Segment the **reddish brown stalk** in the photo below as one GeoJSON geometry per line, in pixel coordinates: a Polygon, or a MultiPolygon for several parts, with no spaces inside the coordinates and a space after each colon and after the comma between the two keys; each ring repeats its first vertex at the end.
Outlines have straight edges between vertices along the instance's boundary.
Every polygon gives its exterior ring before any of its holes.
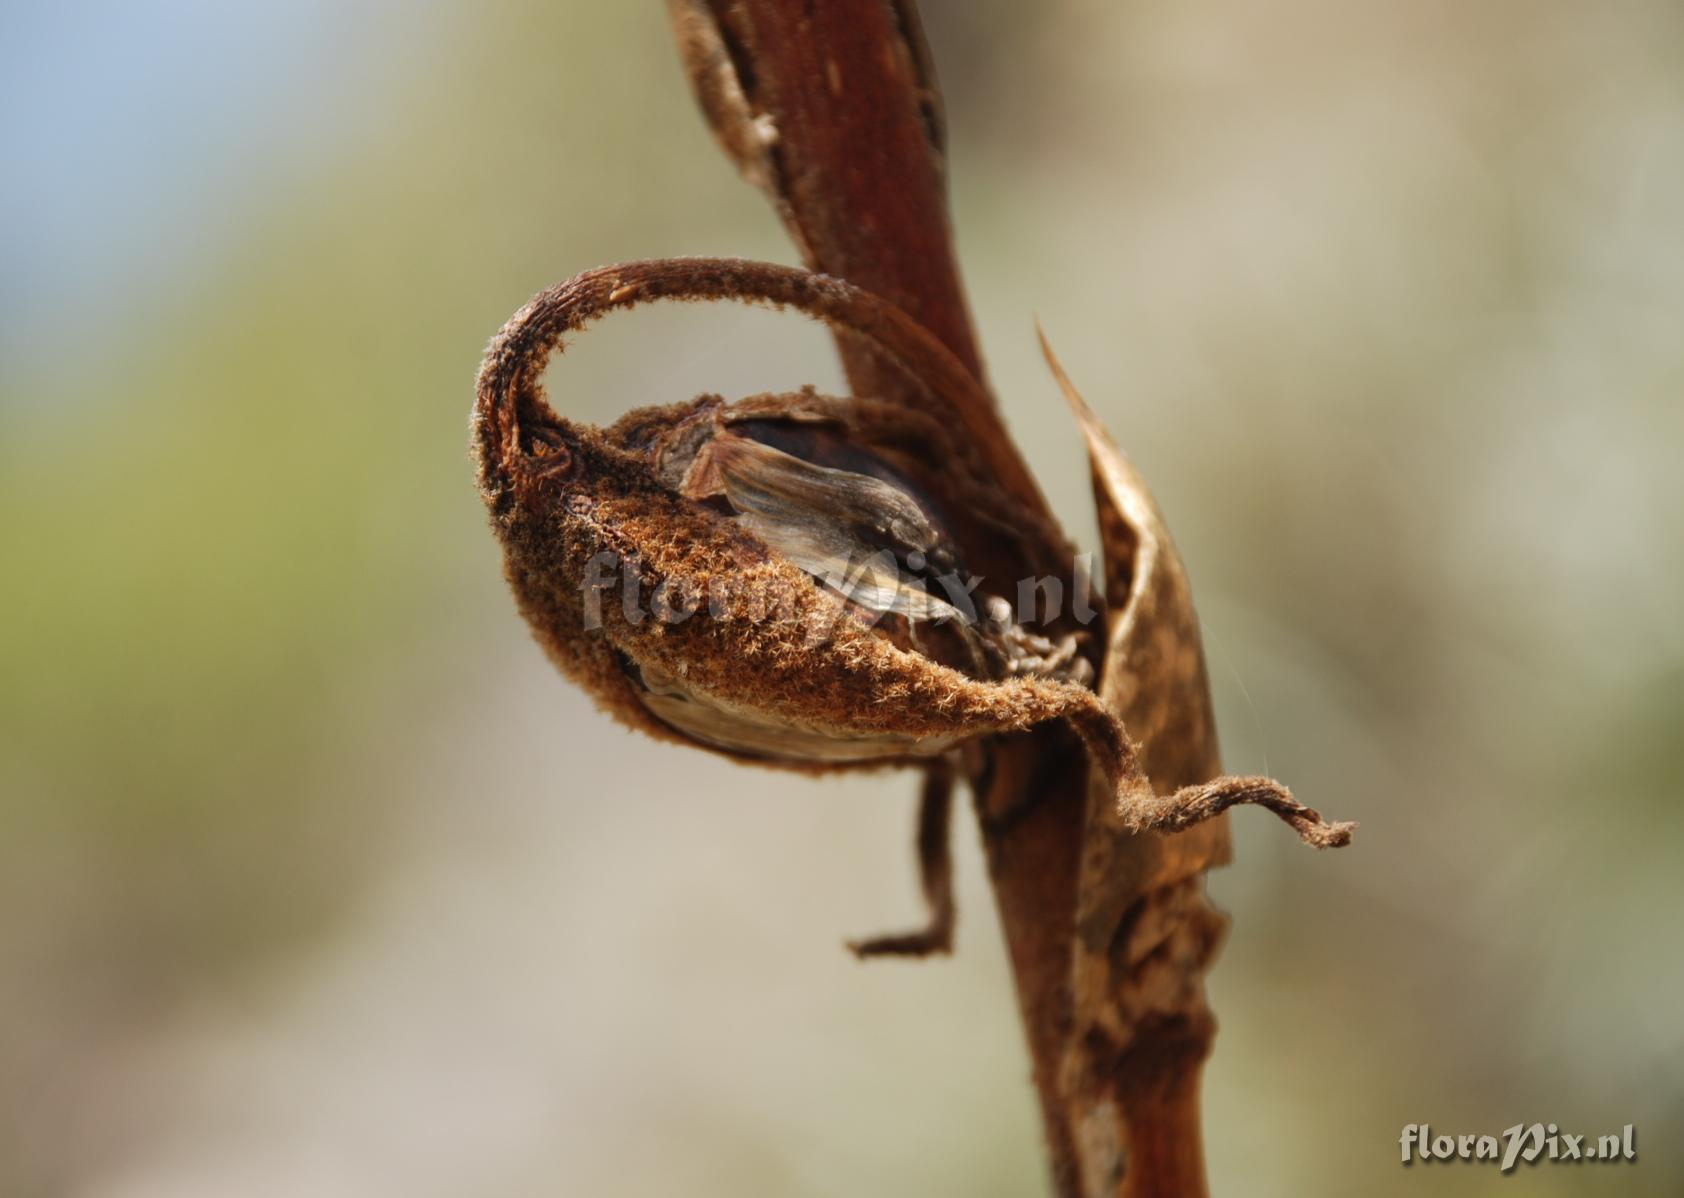
{"type": "MultiPolygon", "coordinates": [[[[710,121],[747,176],[767,191],[810,265],[885,295],[935,333],[978,378],[983,377],[949,233],[937,91],[912,3],[854,0],[815,5],[799,0],[680,0],[673,7],[687,63],[710,121]]],[[[1024,1018],[1056,1191],[1072,1195],[1105,1166],[1082,1168],[1076,1111],[1062,1093],[1072,1021],[1071,979],[1077,899],[1087,807],[1087,764],[1055,729],[998,741],[976,783],[985,849],[1024,1018]]],[[[1113,1128],[1108,1139],[1157,1143],[1159,1130],[1174,1130],[1177,1148],[1160,1154],[1136,1145],[1137,1167],[1128,1171],[1135,1192],[1199,1193],[1196,1073],[1202,1051],[1192,1055],[1193,1080],[1136,1111],[1135,1130],[1113,1128]]],[[[991,403],[978,402],[962,414],[971,437],[991,462],[1001,485],[1044,514],[1047,507],[991,403]]],[[[887,378],[858,343],[842,337],[838,344],[857,395],[907,395],[899,379],[887,378]]]]}
{"type": "MultiPolygon", "coordinates": [[[[1250,779],[1215,783],[1219,762],[1198,627],[1184,573],[1144,486],[1069,388],[1088,437],[1106,555],[1107,643],[1090,647],[1103,670],[1101,696],[1137,742],[1145,776],[1164,803],[1140,792],[1119,808],[1113,788],[1092,782],[1087,758],[1060,726],[993,738],[967,761],[1040,1100],[1055,1191],[1060,1195],[1197,1196],[1205,1190],[1199,1123],[1199,1074],[1215,1031],[1202,984],[1226,923],[1204,894],[1204,871],[1229,859],[1226,806],[1256,801],[1284,816],[1312,843],[1342,843],[1350,829],[1326,825],[1274,783],[1250,779]]],[[[938,340],[972,381],[985,378],[949,233],[941,103],[912,0],[670,0],[684,60],[709,123],[746,178],[766,192],[810,267],[889,299],[938,340]]],[[[1057,568],[1065,544],[984,383],[936,389],[951,397],[952,417],[999,487],[1040,531],[1006,545],[975,536],[961,547],[988,579],[1008,581],[1057,568]]],[[[846,330],[837,344],[855,395],[925,407],[929,396],[846,330]]]]}
{"type": "Polygon", "coordinates": [[[1208,681],[1187,577],[1148,490],[1047,351],[1087,443],[1104,555],[1103,601],[1092,592],[987,391],[948,231],[939,97],[911,0],[671,0],[685,60],[714,131],[748,178],[769,193],[812,271],[725,258],[639,261],[589,271],[539,294],[494,337],[481,370],[473,423],[480,484],[516,603],[555,665],[631,727],[747,762],[810,772],[901,765],[925,772],[917,853],[931,919],[924,929],[855,944],[861,956],[923,956],[948,950],[954,916],[948,855],[950,786],[961,772],[973,792],[1040,1100],[1054,1189],[1063,1198],[1199,1196],[1205,1187],[1199,1126],[1199,1075],[1215,1030],[1202,983],[1227,923],[1205,895],[1205,871],[1228,860],[1227,808],[1245,802],[1272,810],[1318,848],[1348,842],[1350,825],[1330,824],[1267,778],[1220,778],[1208,681]],[[846,400],[803,391],[727,402],[717,395],[633,411],[608,429],[572,422],[549,406],[540,375],[565,336],[609,311],[653,300],[750,302],[792,307],[830,324],[855,394],[846,400]],[[1055,581],[1071,604],[1025,596],[1055,581]],[[836,569],[864,562],[854,583],[836,569]]]}
{"type": "MultiPolygon", "coordinates": [[[[672,9],[686,64],[709,122],[748,179],[765,189],[809,266],[883,295],[936,335],[979,380],[984,377],[950,235],[939,94],[913,3],[843,0],[818,6],[801,0],[673,0],[672,9]]],[[[1001,740],[973,783],[989,867],[1026,1031],[1056,1189],[1063,1195],[1077,1192],[1076,1140],[1059,1087],[1070,1018],[1069,993],[1076,891],[1086,810],[1086,762],[1059,730],[1049,729],[1001,740]]],[[[1003,486],[1025,506],[1052,517],[990,398],[961,412],[962,423],[1003,486]]],[[[854,394],[919,401],[857,341],[841,336],[838,345],[854,394]]],[[[1016,578],[1039,563],[1020,560],[978,565],[985,572],[1016,578]]]]}
{"type": "MultiPolygon", "coordinates": [[[[718,136],[750,181],[765,189],[809,266],[884,297],[936,336],[977,379],[985,378],[952,247],[946,201],[940,99],[913,3],[881,0],[670,0],[676,28],[696,92],[718,136]]],[[[991,466],[996,480],[1015,498],[1046,509],[1038,488],[985,392],[958,417],[991,466]]],[[[901,378],[885,370],[869,347],[844,334],[837,342],[854,394],[916,401],[901,378]]]]}

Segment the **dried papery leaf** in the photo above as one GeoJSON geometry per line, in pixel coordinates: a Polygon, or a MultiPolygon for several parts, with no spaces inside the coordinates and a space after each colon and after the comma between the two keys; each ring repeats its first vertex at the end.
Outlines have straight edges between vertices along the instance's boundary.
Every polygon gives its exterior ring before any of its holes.
{"type": "MultiPolygon", "coordinates": [[[[847,429],[834,402],[806,394],[782,412],[762,396],[737,413],[713,398],[636,412],[607,431],[574,424],[552,412],[538,382],[546,360],[565,335],[610,309],[654,299],[722,299],[787,305],[859,333],[927,389],[930,412],[968,402],[977,385],[951,355],[899,311],[846,284],[802,271],[741,261],[693,259],[629,264],[586,273],[535,298],[494,340],[482,369],[474,420],[482,487],[520,608],[557,664],[613,712],[639,728],[730,753],[820,768],[939,755],[963,739],[1065,719],[1078,730],[1107,775],[1126,785],[1138,777],[1129,742],[1092,691],[1047,669],[1044,676],[993,677],[984,660],[967,672],[921,651],[916,627],[899,639],[867,617],[846,589],[824,585],[798,558],[810,550],[821,557],[849,539],[909,554],[945,552],[945,535],[912,494],[858,470],[808,460],[791,463],[734,439],[781,421],[797,440],[828,418],[847,429]],[[764,525],[780,513],[791,525],[768,537],[764,525]],[[810,518],[827,509],[833,522],[821,531],[810,518]]],[[[903,412],[883,427],[922,420],[923,448],[961,474],[966,454],[941,433],[939,418],[903,412]]],[[[939,478],[931,481],[961,495],[981,484],[939,478]]],[[[888,454],[878,455],[875,435],[867,457],[888,475],[888,454]]],[[[865,406],[853,427],[864,431],[880,413],[865,406]]],[[[979,623],[965,637],[985,637],[979,623]]]]}
{"type": "MultiPolygon", "coordinates": [[[[1062,1082],[1073,1123],[1084,1137],[1083,1193],[1114,1194],[1127,1176],[1131,1158],[1156,1150],[1153,1141],[1197,1146],[1196,1128],[1161,1126],[1165,1113],[1193,1110],[1199,1066],[1215,1032],[1202,983],[1228,923],[1205,893],[1204,873],[1231,858],[1225,810],[1239,803],[1256,803],[1283,817],[1315,848],[1348,844],[1354,824],[1328,823],[1269,779],[1222,777],[1199,628],[1184,567],[1145,483],[1074,387],[1043,336],[1041,348],[1086,438],[1104,550],[1104,586],[1111,615],[1100,693],[1138,742],[1138,766],[1151,785],[1132,789],[1119,802],[1114,786],[1095,780],[1090,793],[1080,878],[1071,986],[1073,1023],[1062,1082]]],[[[1192,1177],[1200,1171],[1196,1156],[1178,1163],[1177,1174],[1192,1177]]]]}
{"type": "Polygon", "coordinates": [[[1148,488],[1072,383],[1042,333],[1042,351],[1087,441],[1105,552],[1105,588],[1112,615],[1102,692],[1142,747],[1140,762],[1153,784],[1152,791],[1132,790],[1117,807],[1116,816],[1129,831],[1182,831],[1240,804],[1257,804],[1277,814],[1315,848],[1339,847],[1349,842],[1354,823],[1328,823],[1317,812],[1296,802],[1285,787],[1268,779],[1226,777],[1189,784],[1181,779],[1216,768],[1216,740],[1200,634],[1185,570],[1148,488]]]}

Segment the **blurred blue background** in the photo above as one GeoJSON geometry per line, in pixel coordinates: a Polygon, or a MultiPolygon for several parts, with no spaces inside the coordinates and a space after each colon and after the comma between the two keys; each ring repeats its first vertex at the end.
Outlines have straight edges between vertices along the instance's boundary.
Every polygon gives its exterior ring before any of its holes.
{"type": "MultiPolygon", "coordinates": [[[[513,611],[472,485],[465,424],[479,349],[540,286],[612,259],[691,253],[792,257],[773,216],[716,151],[683,85],[661,5],[449,0],[271,5],[141,1],[0,8],[0,1194],[102,1198],[596,1194],[1021,1195],[1043,1184],[1025,1055],[973,833],[962,836],[960,954],[950,963],[858,968],[839,941],[913,916],[909,779],[804,782],[637,740],[613,727],[548,668],[513,611]]],[[[1212,881],[1236,926],[1210,985],[1223,1028],[1205,1086],[1211,1176],[1218,1194],[1684,1193],[1684,805],[1679,448],[1684,447],[1684,13],[1671,3],[1069,0],[926,0],[924,14],[948,98],[956,232],[992,373],[1011,424],[1076,536],[1094,542],[1078,442],[1032,343],[1038,314],[1079,383],[1156,486],[1197,582],[1230,769],[1271,771],[1324,811],[1364,822],[1354,849],[1317,857],[1260,814],[1236,815],[1237,863],[1212,881]],[[1399,1167],[1400,1127],[1487,1133],[1533,1119],[1594,1133],[1638,1125],[1637,1166],[1399,1167]]],[[[602,421],[635,404],[839,381],[822,332],[766,312],[642,311],[593,329],[551,373],[569,412],[602,421]]]]}

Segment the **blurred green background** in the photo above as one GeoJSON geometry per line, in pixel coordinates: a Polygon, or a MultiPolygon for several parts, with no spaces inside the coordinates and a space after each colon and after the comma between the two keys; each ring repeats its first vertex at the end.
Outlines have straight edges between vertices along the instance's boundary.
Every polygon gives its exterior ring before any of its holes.
{"type": "MultiPolygon", "coordinates": [[[[804,782],[633,739],[599,716],[543,662],[513,610],[471,481],[466,419],[480,347],[538,287],[606,260],[689,253],[792,257],[772,214],[717,153],[687,95],[658,2],[128,3],[5,6],[0,21],[0,561],[0,1195],[132,1198],[610,1195],[1027,1195],[1043,1185],[1025,1058],[974,833],[962,836],[960,954],[950,963],[859,968],[839,941],[912,918],[910,779],[804,782]]],[[[1313,856],[1267,817],[1236,815],[1237,863],[1212,881],[1236,925],[1210,985],[1223,1028],[1206,1083],[1213,1187],[1223,1195],[1684,1194],[1684,774],[1683,476],[1684,10],[1660,0],[1061,2],[926,0],[925,19],[948,95],[957,235],[993,376],[1015,430],[1075,533],[1093,543],[1078,440],[1033,347],[1033,316],[1158,490],[1197,582],[1230,769],[1270,771],[1363,832],[1352,850],[1313,856]],[[1532,1119],[1592,1133],[1638,1125],[1638,1166],[1399,1166],[1400,1127],[1489,1133],[1532,1119]]],[[[603,324],[552,371],[560,404],[587,419],[698,394],[838,382],[823,333],[765,312],[649,310],[603,324]]]]}

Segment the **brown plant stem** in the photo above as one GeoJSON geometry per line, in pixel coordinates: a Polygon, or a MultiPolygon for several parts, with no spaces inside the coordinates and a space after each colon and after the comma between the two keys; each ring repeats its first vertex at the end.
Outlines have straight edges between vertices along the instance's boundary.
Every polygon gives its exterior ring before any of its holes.
{"type": "MultiPolygon", "coordinates": [[[[797,0],[672,0],[675,24],[698,97],[720,139],[748,179],[765,189],[810,268],[845,280],[887,299],[935,335],[978,380],[985,377],[952,247],[947,210],[939,93],[925,53],[915,7],[909,0],[833,0],[820,4],[797,0]]],[[[1046,509],[1033,477],[1003,427],[992,399],[987,398],[958,415],[1000,482],[1015,498],[1046,509]]],[[[857,338],[839,336],[839,351],[854,394],[917,401],[916,394],[857,338]]]]}
{"type": "MultiPolygon", "coordinates": [[[[1201,984],[1224,924],[1203,894],[1203,871],[1227,857],[1226,821],[1221,816],[1175,838],[1123,826],[1109,793],[1090,792],[1087,758],[1066,731],[1053,727],[995,739],[969,762],[985,850],[1027,1037],[1057,1194],[1196,1195],[1204,1192],[1197,1080],[1214,1029],[1201,984]]],[[[936,336],[977,380],[985,378],[949,233],[940,99],[912,0],[672,0],[675,28],[701,105],[720,141],[748,179],[766,191],[810,267],[888,298],[936,336]]],[[[1112,583],[1108,653],[1131,674],[1105,678],[1107,699],[1126,717],[1159,793],[1207,781],[1219,771],[1203,663],[1180,569],[1145,597],[1184,603],[1169,613],[1181,652],[1159,653],[1138,619],[1143,553],[1106,564],[1112,583]]],[[[961,404],[955,416],[1003,489],[1054,527],[1039,488],[1006,432],[992,397],[982,391],[961,404]]],[[[837,343],[854,394],[921,404],[926,398],[856,338],[842,332],[837,343]]],[[[1056,534],[1038,547],[1010,549],[979,543],[964,547],[990,577],[1015,579],[1058,562],[1062,547],[1056,534]]],[[[1134,527],[1110,528],[1106,545],[1140,548],[1134,527]]]]}

